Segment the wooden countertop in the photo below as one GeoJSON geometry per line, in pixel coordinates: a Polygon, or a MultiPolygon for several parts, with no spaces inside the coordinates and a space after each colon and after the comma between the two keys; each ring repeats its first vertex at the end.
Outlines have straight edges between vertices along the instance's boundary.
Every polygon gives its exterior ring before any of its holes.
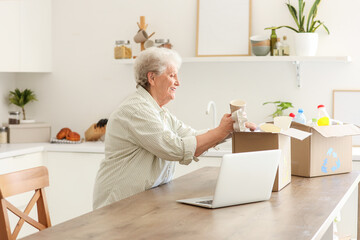
{"type": "Polygon", "coordinates": [[[160,187],[143,192],[105,207],[24,238],[28,240],[75,239],[210,239],[278,239],[319,239],[332,223],[336,215],[358,184],[360,179],[359,172],[315,178],[292,177],[292,183],[279,192],[273,192],[270,201],[240,205],[212,210],[178,203],[174,201],[179,199],[212,195],[215,185],[219,168],[207,167],[186,175],[160,187]]]}

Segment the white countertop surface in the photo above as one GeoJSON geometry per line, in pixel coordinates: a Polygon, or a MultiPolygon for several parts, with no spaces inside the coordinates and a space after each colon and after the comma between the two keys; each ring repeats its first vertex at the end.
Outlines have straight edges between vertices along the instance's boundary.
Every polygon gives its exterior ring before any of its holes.
{"type": "MultiPolygon", "coordinates": [[[[92,153],[96,153],[103,154],[105,147],[103,142],[100,141],[96,142],[85,142],[78,144],[65,144],[43,143],[37,143],[15,144],[0,144],[0,159],[5,158],[23,155],[33,153],[45,151],[52,152],[65,152],[92,153]]],[[[221,157],[225,154],[232,153],[231,144],[227,143],[219,145],[217,149],[211,148],[201,156],[205,157],[221,157]]],[[[360,147],[353,147],[352,153],[353,157],[352,156],[353,161],[360,161],[360,147]]]]}
{"type": "MultiPolygon", "coordinates": [[[[52,152],[67,152],[90,153],[96,153],[103,154],[105,149],[104,142],[99,141],[97,142],[85,142],[78,144],[67,144],[45,143],[35,143],[13,144],[0,144],[0,159],[5,158],[23,155],[33,153],[45,151],[52,152]]],[[[224,154],[231,153],[231,146],[221,144],[220,148],[216,149],[212,148],[201,156],[208,157],[222,157],[224,154]]]]}
{"type": "Polygon", "coordinates": [[[0,144],[0,159],[3,158],[12,157],[27,154],[45,151],[52,152],[72,152],[95,153],[104,153],[104,143],[99,141],[100,142],[85,142],[78,144],[66,144],[44,143],[35,143],[13,144],[0,144]]]}

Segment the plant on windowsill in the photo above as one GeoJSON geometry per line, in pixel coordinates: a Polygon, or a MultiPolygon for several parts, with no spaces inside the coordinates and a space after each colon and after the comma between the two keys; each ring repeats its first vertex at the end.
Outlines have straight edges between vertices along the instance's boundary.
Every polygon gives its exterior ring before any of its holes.
{"type": "Polygon", "coordinates": [[[278,116],[284,116],[284,112],[285,110],[290,108],[294,108],[291,102],[273,101],[275,102],[267,102],[263,103],[263,105],[270,104],[275,104],[276,108],[275,112],[268,116],[272,116],[274,118],[278,116]]]}
{"type": "Polygon", "coordinates": [[[13,104],[21,108],[22,109],[23,119],[24,120],[26,121],[27,119],[26,118],[25,105],[29,103],[37,100],[35,93],[31,90],[30,89],[26,89],[23,91],[22,91],[17,88],[13,91],[10,91],[9,94],[9,103],[12,104],[13,104]]]}
{"type": "Polygon", "coordinates": [[[318,34],[314,32],[320,27],[324,28],[329,35],[330,33],[324,22],[316,19],[319,5],[322,0],[315,0],[307,16],[306,16],[304,12],[305,8],[305,0],[298,0],[298,11],[290,2],[290,0],[288,0],[287,7],[297,26],[296,28],[286,25],[275,27],[269,27],[264,29],[279,29],[284,27],[292,30],[296,32],[295,37],[295,50],[297,55],[302,56],[312,56],[316,55],[316,53],[318,42],[318,34]]]}

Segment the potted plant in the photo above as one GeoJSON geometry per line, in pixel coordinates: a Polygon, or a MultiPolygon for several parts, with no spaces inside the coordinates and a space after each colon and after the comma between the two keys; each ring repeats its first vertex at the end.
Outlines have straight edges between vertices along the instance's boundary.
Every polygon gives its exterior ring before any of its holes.
{"type": "Polygon", "coordinates": [[[278,116],[284,116],[284,111],[289,108],[294,108],[291,102],[273,101],[275,102],[267,102],[263,103],[263,105],[270,104],[275,104],[276,108],[275,112],[270,115],[271,116],[274,118],[278,116]]]}
{"type": "Polygon", "coordinates": [[[22,109],[23,119],[24,120],[26,120],[25,105],[29,103],[37,100],[35,93],[32,90],[28,89],[23,90],[25,91],[20,91],[17,87],[14,91],[10,91],[9,94],[9,100],[10,104],[13,104],[21,108],[22,109]]]}
{"type": "Polygon", "coordinates": [[[289,0],[286,4],[288,9],[296,24],[296,28],[290,26],[284,25],[283,26],[266,28],[267,29],[279,29],[284,27],[292,30],[296,32],[295,37],[295,47],[296,55],[301,56],[312,56],[316,55],[317,48],[318,42],[318,34],[314,32],[321,27],[323,27],[329,35],[330,33],[324,22],[316,19],[317,15],[318,7],[321,1],[322,0],[315,0],[311,8],[306,16],[304,12],[305,8],[305,0],[298,0],[298,10],[291,4],[289,0]]]}

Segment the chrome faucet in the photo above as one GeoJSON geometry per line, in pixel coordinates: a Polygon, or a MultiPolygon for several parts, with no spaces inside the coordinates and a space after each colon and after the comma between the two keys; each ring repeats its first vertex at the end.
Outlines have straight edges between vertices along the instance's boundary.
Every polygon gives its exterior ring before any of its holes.
{"type": "Polygon", "coordinates": [[[212,106],[213,112],[213,128],[216,128],[217,126],[217,122],[216,118],[217,114],[215,102],[214,101],[210,101],[208,104],[206,114],[209,115],[211,108],[212,106]]]}

